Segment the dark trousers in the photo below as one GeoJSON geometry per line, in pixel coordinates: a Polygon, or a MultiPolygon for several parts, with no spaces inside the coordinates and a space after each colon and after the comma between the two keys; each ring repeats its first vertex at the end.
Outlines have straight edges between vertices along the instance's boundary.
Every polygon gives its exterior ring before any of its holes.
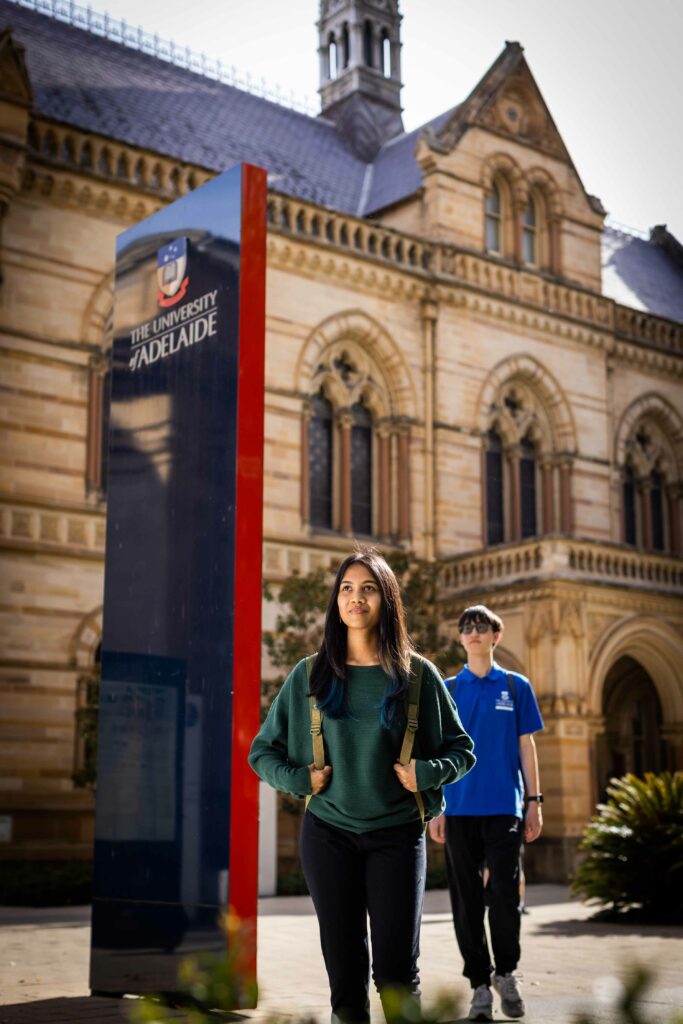
{"type": "Polygon", "coordinates": [[[489,907],[489,927],[496,973],[505,974],[516,969],[520,956],[519,858],[522,835],[522,822],[512,815],[446,816],[446,864],[456,937],[464,963],[463,975],[470,980],[472,988],[489,983],[493,968],[484,926],[485,908],[482,874],[485,864],[489,870],[489,880],[486,894],[489,907]]]}
{"type": "Polygon", "coordinates": [[[425,839],[419,822],[357,834],[325,823],[308,811],[304,817],[301,836],[301,858],[304,874],[318,917],[322,951],[329,979],[333,1019],[346,1022],[369,1022],[369,965],[367,921],[369,915],[372,946],[372,977],[381,995],[385,986],[400,987],[419,997],[419,931],[423,905],[426,867],[425,839]]]}

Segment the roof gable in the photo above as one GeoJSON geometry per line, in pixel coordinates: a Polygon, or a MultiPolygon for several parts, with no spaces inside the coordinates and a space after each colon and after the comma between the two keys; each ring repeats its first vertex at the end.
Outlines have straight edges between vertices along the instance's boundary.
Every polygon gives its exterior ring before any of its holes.
{"type": "Polygon", "coordinates": [[[428,129],[423,136],[431,149],[443,153],[450,153],[468,129],[478,126],[544,152],[555,158],[574,165],[524,56],[522,46],[516,42],[508,42],[500,55],[449,120],[436,132],[428,129]]]}

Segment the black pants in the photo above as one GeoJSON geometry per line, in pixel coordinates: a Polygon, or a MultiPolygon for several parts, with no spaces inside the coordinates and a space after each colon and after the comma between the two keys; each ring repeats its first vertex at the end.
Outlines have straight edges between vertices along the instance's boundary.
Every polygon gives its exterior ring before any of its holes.
{"type": "Polygon", "coordinates": [[[482,875],[485,864],[489,870],[487,896],[489,907],[489,927],[496,973],[505,974],[516,969],[520,956],[519,868],[519,856],[522,837],[522,822],[510,814],[485,816],[446,816],[446,862],[455,930],[459,948],[464,961],[463,975],[470,980],[472,988],[490,983],[490,974],[493,969],[484,926],[485,908],[482,875]]]}
{"type": "Polygon", "coordinates": [[[369,1022],[369,966],[367,920],[369,915],[372,946],[372,975],[380,994],[386,986],[399,986],[419,997],[419,931],[423,905],[426,867],[425,840],[420,822],[358,834],[325,823],[308,811],[304,817],[301,838],[301,858],[304,874],[318,917],[322,950],[330,984],[333,1019],[346,1022],[369,1022]]]}

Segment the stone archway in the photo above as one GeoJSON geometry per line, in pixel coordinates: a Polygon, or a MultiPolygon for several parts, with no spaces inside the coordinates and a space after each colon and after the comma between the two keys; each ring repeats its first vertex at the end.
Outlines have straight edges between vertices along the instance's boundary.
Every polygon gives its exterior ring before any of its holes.
{"type": "Polygon", "coordinates": [[[596,722],[594,775],[597,796],[603,795],[607,772],[617,771],[622,763],[626,772],[641,766],[643,771],[683,768],[683,688],[680,684],[683,646],[680,635],[670,624],[657,618],[635,615],[616,622],[602,635],[592,655],[589,670],[588,713],[596,722]],[[609,729],[623,755],[622,762],[611,765],[605,751],[610,740],[607,734],[609,729]],[[623,723],[618,724],[620,702],[623,706],[623,723]],[[632,741],[625,741],[629,727],[632,732],[632,741]],[[633,744],[640,745],[640,752],[637,756],[633,744]],[[628,725],[629,716],[636,721],[628,725]]]}
{"type": "Polygon", "coordinates": [[[639,661],[628,655],[621,655],[607,673],[602,695],[603,705],[604,732],[597,737],[596,754],[597,789],[601,800],[605,795],[605,788],[610,778],[630,773],[642,776],[646,771],[659,772],[669,766],[666,745],[662,732],[662,709],[657,690],[649,674],[639,661]]]}

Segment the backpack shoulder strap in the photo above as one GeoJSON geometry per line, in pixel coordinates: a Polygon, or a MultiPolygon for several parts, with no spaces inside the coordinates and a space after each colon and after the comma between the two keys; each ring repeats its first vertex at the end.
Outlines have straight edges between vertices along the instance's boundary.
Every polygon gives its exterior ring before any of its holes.
{"type": "MultiPolygon", "coordinates": [[[[323,711],[316,704],[316,700],[314,696],[309,696],[310,718],[311,719],[310,730],[312,739],[313,755],[313,761],[315,768],[320,770],[325,767],[324,746],[322,728],[323,711]]],[[[313,665],[315,661],[316,655],[310,655],[306,660],[307,679],[310,687],[310,678],[313,665]]]]}
{"type": "Polygon", "coordinates": [[[415,736],[418,726],[419,703],[422,679],[423,663],[421,659],[411,657],[411,670],[407,702],[407,723],[399,759],[401,765],[408,765],[411,759],[415,736]]]}
{"type": "MultiPolygon", "coordinates": [[[[419,707],[423,668],[423,659],[411,655],[411,669],[407,701],[407,722],[401,750],[399,757],[399,764],[404,765],[409,764],[412,756],[415,737],[418,726],[419,707]]],[[[425,820],[425,810],[422,796],[418,789],[414,794],[423,827],[425,820]]]]}
{"type": "MultiPolygon", "coordinates": [[[[325,763],[324,750],[324,744],[322,732],[322,725],[323,713],[321,709],[316,706],[316,700],[314,696],[309,696],[310,720],[310,730],[312,739],[313,755],[313,761],[315,768],[320,769],[324,768],[325,763]]],[[[313,665],[317,655],[314,654],[306,658],[306,671],[310,690],[310,678],[313,665]]],[[[305,807],[307,809],[312,796],[310,793],[305,800],[305,807]]]]}

